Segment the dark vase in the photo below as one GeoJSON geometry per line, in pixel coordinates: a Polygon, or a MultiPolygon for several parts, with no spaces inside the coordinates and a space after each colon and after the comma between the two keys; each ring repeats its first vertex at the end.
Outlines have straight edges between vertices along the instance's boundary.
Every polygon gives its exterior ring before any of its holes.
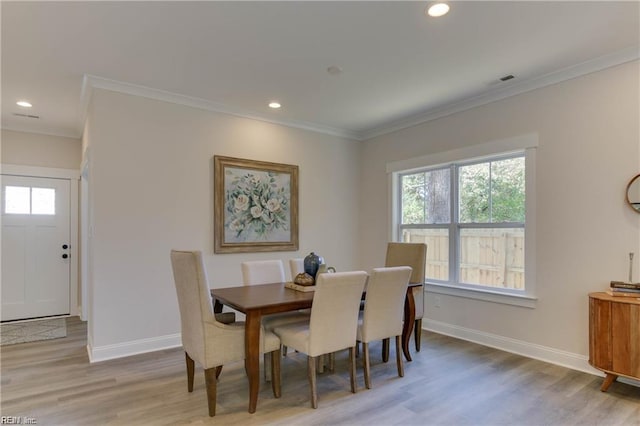
{"type": "Polygon", "coordinates": [[[320,264],[324,263],[323,258],[317,255],[313,252],[312,252],[304,258],[304,267],[305,273],[309,274],[311,277],[315,277],[320,264]]]}

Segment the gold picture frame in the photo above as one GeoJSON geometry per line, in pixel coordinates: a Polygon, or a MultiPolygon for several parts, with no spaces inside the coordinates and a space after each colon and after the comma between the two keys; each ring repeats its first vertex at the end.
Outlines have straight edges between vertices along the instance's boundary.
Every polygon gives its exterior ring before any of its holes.
{"type": "Polygon", "coordinates": [[[214,160],[214,253],[225,253],[283,251],[298,251],[298,166],[220,156],[215,155],[214,160]]]}

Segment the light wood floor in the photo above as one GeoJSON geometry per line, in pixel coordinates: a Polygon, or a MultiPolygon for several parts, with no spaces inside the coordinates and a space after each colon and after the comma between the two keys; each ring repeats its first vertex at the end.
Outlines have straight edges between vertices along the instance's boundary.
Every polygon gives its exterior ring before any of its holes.
{"type": "Polygon", "coordinates": [[[318,377],[319,409],[310,408],[305,356],[291,352],[282,362],[283,381],[282,398],[274,399],[269,385],[262,385],[256,414],[247,414],[248,389],[242,363],[226,366],[219,379],[217,417],[208,418],[202,369],[197,369],[194,393],[188,393],[183,352],[179,348],[89,365],[86,351],[86,326],[75,318],[70,318],[67,338],[1,347],[1,416],[26,416],[35,420],[38,425],[171,425],[176,424],[369,425],[640,425],[640,388],[622,383],[614,383],[608,393],[599,392],[601,378],[433,333],[424,332],[422,352],[414,354],[414,361],[405,365],[405,378],[397,377],[393,348],[389,363],[380,362],[380,345],[372,345],[372,390],[365,390],[361,364],[358,368],[358,393],[350,394],[346,352],[337,356],[335,373],[324,373],[318,377]]]}

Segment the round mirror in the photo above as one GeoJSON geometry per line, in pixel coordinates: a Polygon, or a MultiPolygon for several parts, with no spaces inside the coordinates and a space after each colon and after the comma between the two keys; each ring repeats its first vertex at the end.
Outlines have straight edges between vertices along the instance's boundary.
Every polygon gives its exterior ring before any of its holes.
{"type": "Polygon", "coordinates": [[[634,209],[636,212],[640,213],[640,173],[633,178],[631,180],[627,186],[626,200],[630,207],[634,209]]]}

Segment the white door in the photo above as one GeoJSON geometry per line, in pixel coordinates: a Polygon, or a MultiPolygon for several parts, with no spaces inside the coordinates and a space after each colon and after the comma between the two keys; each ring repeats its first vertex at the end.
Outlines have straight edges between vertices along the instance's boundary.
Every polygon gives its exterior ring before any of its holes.
{"type": "Polygon", "coordinates": [[[70,313],[70,256],[75,253],[69,245],[70,235],[69,199],[70,181],[66,179],[58,179],[1,175],[2,197],[2,242],[1,277],[2,321],[60,315],[70,313]]]}

